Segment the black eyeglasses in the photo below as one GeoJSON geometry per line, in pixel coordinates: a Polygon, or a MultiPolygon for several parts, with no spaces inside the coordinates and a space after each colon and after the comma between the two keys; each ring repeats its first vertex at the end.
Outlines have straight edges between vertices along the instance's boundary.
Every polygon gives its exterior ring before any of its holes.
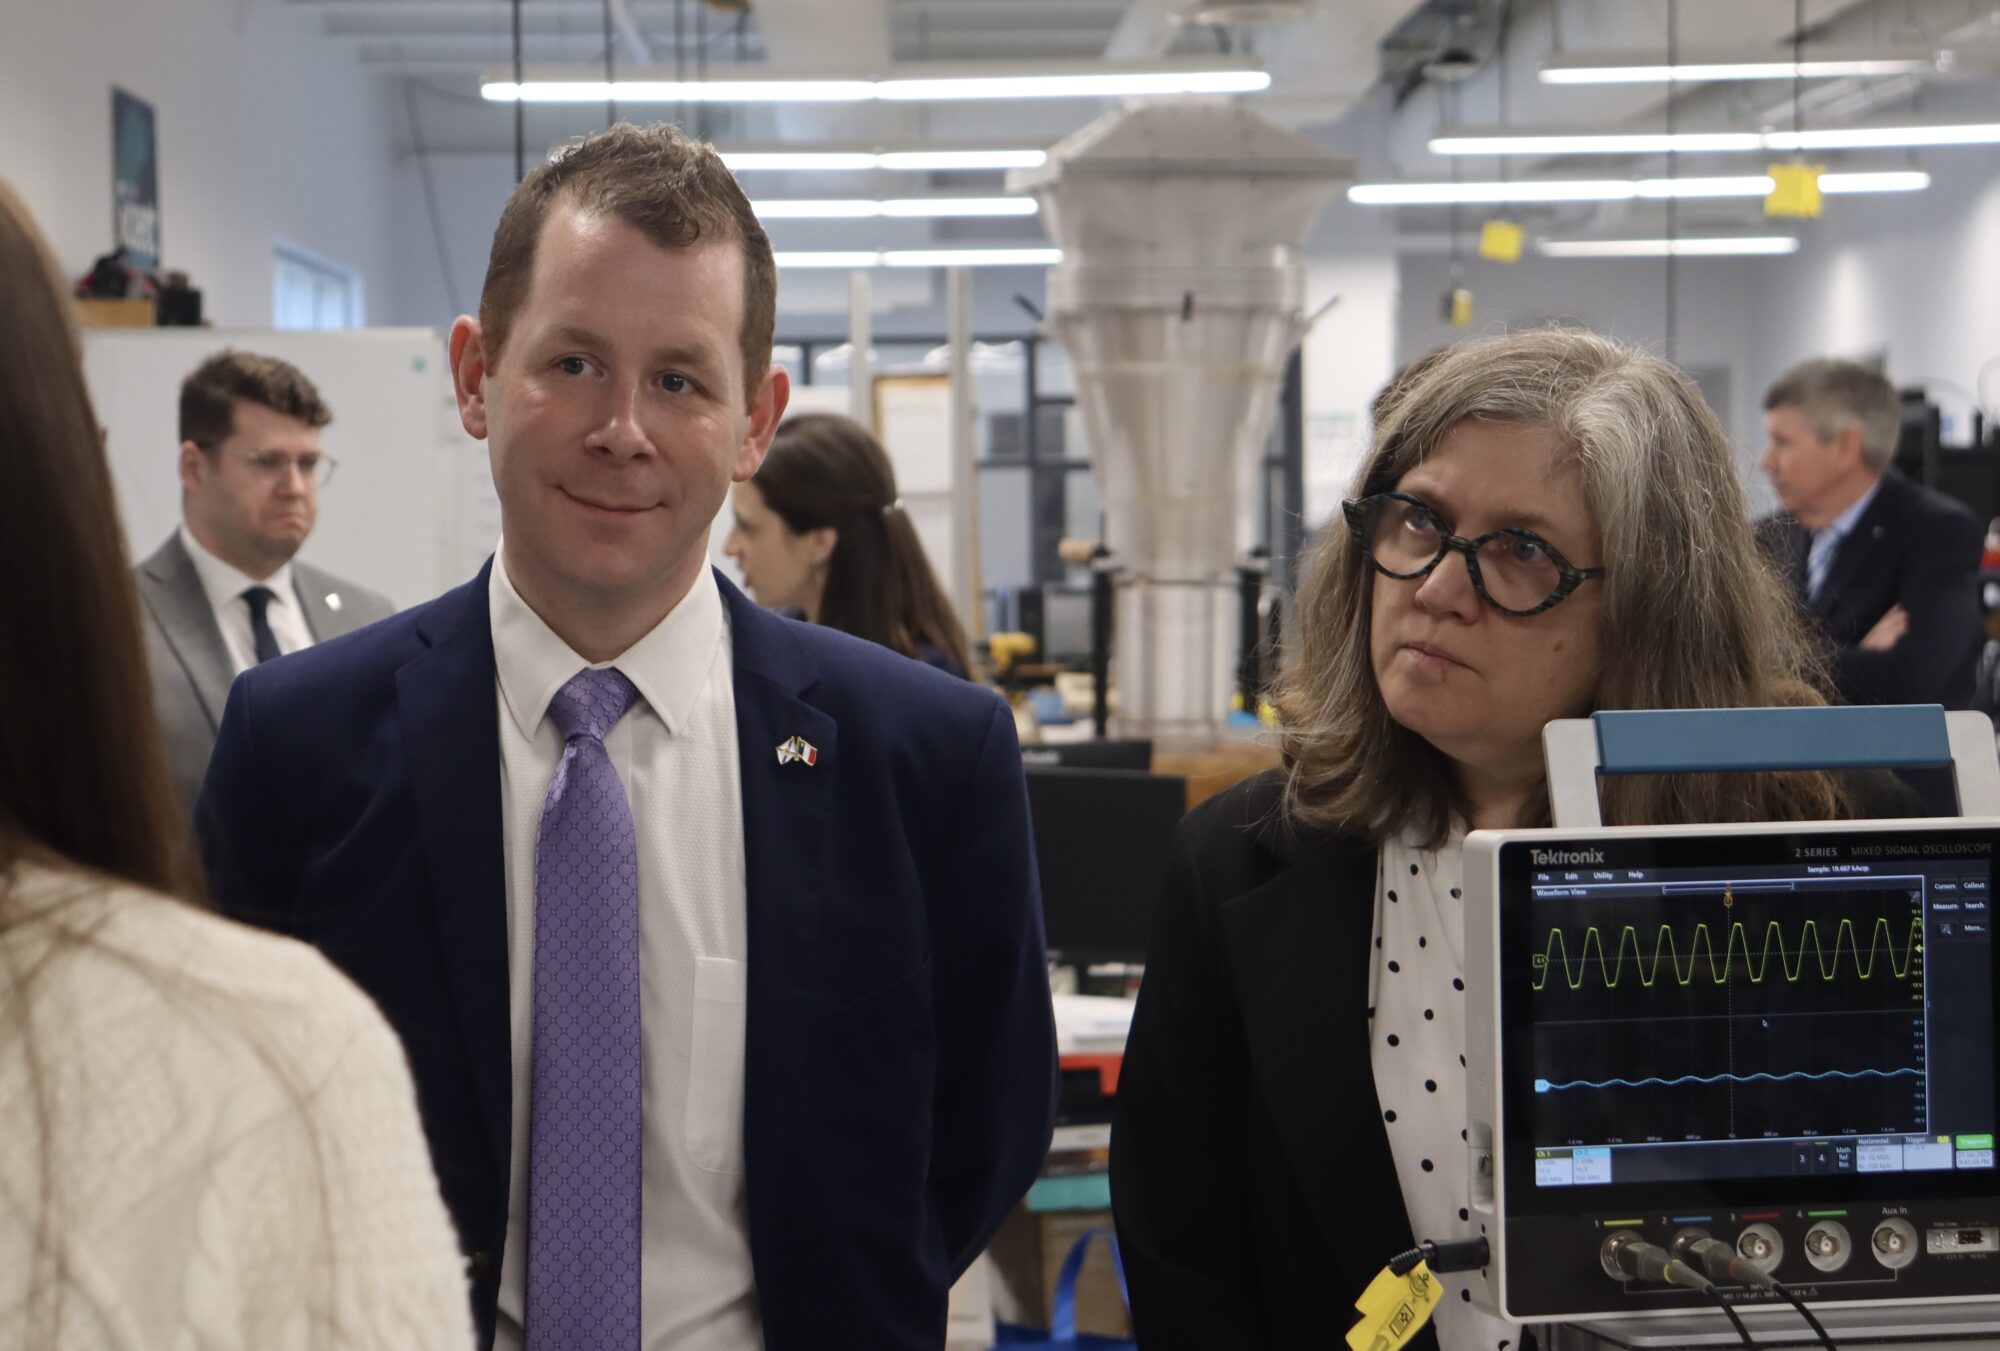
{"type": "Polygon", "coordinates": [[[1386,492],[1341,504],[1352,534],[1378,571],[1399,581],[1426,578],[1452,549],[1463,552],[1473,587],[1485,603],[1506,614],[1525,617],[1546,611],[1562,601],[1584,581],[1604,578],[1605,568],[1574,568],[1553,545],[1526,529],[1504,528],[1472,540],[1454,535],[1434,509],[1414,496],[1399,492],[1386,492]]]}

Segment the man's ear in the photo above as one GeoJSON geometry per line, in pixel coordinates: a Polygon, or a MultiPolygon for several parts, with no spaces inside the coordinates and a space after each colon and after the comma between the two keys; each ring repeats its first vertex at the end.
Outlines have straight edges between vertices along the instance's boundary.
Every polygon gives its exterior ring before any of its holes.
{"type": "Polygon", "coordinates": [[[182,441],[178,458],[178,473],[184,493],[197,490],[200,485],[203,452],[200,447],[191,441],[182,441]]]}
{"type": "Polygon", "coordinates": [[[488,371],[488,356],[483,332],[476,318],[462,315],[455,320],[449,336],[449,355],[456,399],[463,427],[475,439],[486,439],[488,429],[485,395],[485,387],[488,371]]]}
{"type": "Polygon", "coordinates": [[[1848,425],[1837,432],[1834,441],[1841,462],[1858,466],[1866,465],[1863,450],[1861,429],[1855,425],[1848,425]]]}
{"type": "Polygon", "coordinates": [[[750,480],[761,466],[789,400],[789,373],[781,366],[773,363],[765,373],[750,401],[748,427],[732,472],[732,481],[741,482],[750,480]]]}

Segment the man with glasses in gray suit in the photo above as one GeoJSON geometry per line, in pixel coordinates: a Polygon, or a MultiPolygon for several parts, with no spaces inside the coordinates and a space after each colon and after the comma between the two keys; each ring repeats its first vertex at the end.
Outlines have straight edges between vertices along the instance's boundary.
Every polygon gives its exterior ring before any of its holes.
{"type": "Polygon", "coordinates": [[[204,362],[181,386],[179,472],[183,489],[183,524],[137,570],[155,702],[177,792],[190,813],[201,788],[230,684],[243,670],[388,617],[394,608],[386,598],[293,559],[316,523],[319,488],[331,479],[335,463],[320,448],[320,431],[332,417],[312,382],[294,366],[275,358],[226,349],[204,362]]]}

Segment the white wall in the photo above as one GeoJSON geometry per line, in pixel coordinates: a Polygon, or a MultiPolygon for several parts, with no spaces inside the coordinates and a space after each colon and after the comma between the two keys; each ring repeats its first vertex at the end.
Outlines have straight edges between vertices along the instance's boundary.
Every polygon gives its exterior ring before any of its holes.
{"type": "Polygon", "coordinates": [[[1754,399],[1790,364],[1811,355],[1885,356],[1887,375],[1899,385],[1926,385],[1945,413],[1947,442],[1967,442],[1974,384],[1987,364],[1984,396],[1990,413],[2000,405],[2000,151],[1960,150],[1926,157],[1935,184],[1919,197],[1847,202],[1808,231],[1802,253],[1759,268],[1749,380],[1754,399]]]}
{"type": "Polygon", "coordinates": [[[180,0],[152,5],[121,0],[8,1],[0,25],[0,172],[23,196],[69,272],[79,274],[112,244],[111,89],[114,83],[155,106],[164,264],[187,271],[205,294],[207,315],[220,324],[257,327],[270,325],[274,240],[285,239],[363,273],[371,323],[395,272],[394,259],[404,245],[391,228],[393,160],[384,108],[387,86],[362,73],[351,49],[320,34],[317,8],[269,0],[180,0]]]}
{"type": "MultiPolygon", "coordinates": [[[[1398,363],[1464,337],[1495,334],[1530,325],[1564,321],[1619,338],[1665,355],[1666,263],[1662,260],[1547,260],[1530,257],[1513,264],[1468,260],[1464,282],[1474,295],[1474,318],[1469,330],[1454,329],[1443,317],[1441,299],[1451,284],[1450,261],[1443,256],[1407,256],[1402,260],[1397,345],[1398,363]]],[[[1753,329],[1771,273],[1771,259],[1694,259],[1678,260],[1675,360],[1700,376],[1737,452],[1739,467],[1756,503],[1763,503],[1763,480],[1753,467],[1762,445],[1758,408],[1763,384],[1755,384],[1753,329]]]]}
{"type": "Polygon", "coordinates": [[[1396,369],[1400,279],[1395,257],[1385,251],[1377,254],[1327,255],[1307,259],[1306,304],[1316,310],[1338,296],[1337,302],[1321,316],[1302,343],[1301,367],[1304,421],[1304,500],[1307,529],[1316,530],[1334,514],[1365,454],[1372,429],[1368,416],[1369,403],[1396,369]]]}

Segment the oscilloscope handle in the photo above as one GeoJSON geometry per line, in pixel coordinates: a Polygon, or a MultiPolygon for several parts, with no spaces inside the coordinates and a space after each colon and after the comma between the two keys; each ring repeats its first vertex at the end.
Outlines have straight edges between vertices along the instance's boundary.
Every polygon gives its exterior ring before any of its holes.
{"type": "Polygon", "coordinates": [[[1603,824],[1597,777],[1602,774],[1672,773],[1952,767],[1962,816],[2000,816],[2000,764],[1992,721],[1980,711],[1945,711],[1939,704],[1869,707],[1810,707],[1611,711],[1548,723],[1543,736],[1553,823],[1558,828],[1598,828],[1603,824]]]}

